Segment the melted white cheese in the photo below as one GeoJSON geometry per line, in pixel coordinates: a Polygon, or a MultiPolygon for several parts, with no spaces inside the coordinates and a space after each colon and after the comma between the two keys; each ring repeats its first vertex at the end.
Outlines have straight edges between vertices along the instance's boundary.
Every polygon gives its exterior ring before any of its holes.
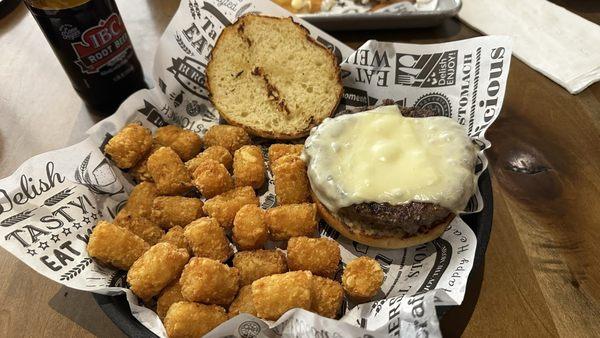
{"type": "Polygon", "coordinates": [[[330,11],[333,6],[335,5],[336,1],[334,0],[323,0],[321,6],[321,11],[330,11]]]}
{"type": "Polygon", "coordinates": [[[462,211],[475,189],[474,165],[476,158],[475,148],[461,125],[448,117],[404,118],[397,106],[384,106],[370,111],[330,118],[312,130],[306,141],[303,156],[308,165],[308,174],[312,188],[319,199],[329,210],[336,211],[340,208],[364,202],[388,203],[396,205],[412,202],[428,202],[437,204],[456,212],[462,211]]]}
{"type": "Polygon", "coordinates": [[[305,8],[306,7],[310,7],[310,3],[311,4],[310,0],[292,0],[291,3],[292,8],[296,10],[300,10],[305,8]]]}

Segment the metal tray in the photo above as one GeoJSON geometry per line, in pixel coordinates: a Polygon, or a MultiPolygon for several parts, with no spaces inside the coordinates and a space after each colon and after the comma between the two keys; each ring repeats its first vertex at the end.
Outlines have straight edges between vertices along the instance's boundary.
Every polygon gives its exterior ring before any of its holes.
{"type": "MultiPolygon", "coordinates": [[[[484,260],[492,226],[493,206],[493,199],[490,176],[487,169],[481,175],[479,179],[479,187],[484,203],[483,209],[480,213],[462,216],[463,219],[475,233],[477,238],[477,245],[472,272],[481,266],[484,260]]],[[[109,296],[92,294],[96,301],[104,312],[124,333],[130,337],[157,337],[134,318],[130,311],[129,306],[124,295],[116,296],[109,296]]],[[[441,317],[448,309],[456,307],[443,307],[438,309],[438,315],[441,317]]],[[[467,287],[472,286],[469,283],[467,287]]]]}
{"type": "Polygon", "coordinates": [[[299,16],[320,28],[327,31],[332,31],[377,29],[413,28],[428,27],[439,25],[446,19],[455,16],[459,11],[462,5],[462,0],[439,0],[436,10],[430,11],[422,11],[391,13],[363,13],[341,14],[317,13],[319,14],[300,14],[299,16]]]}

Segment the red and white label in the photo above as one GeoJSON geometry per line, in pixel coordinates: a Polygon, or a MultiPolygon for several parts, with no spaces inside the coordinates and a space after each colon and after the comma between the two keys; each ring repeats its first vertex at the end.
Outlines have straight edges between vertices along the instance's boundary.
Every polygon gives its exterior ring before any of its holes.
{"type": "Polygon", "coordinates": [[[106,20],[101,20],[97,26],[87,29],[81,36],[81,41],[71,43],[78,57],[76,63],[80,66],[83,72],[89,74],[96,73],[104,66],[131,47],[131,43],[121,18],[116,13],[112,13],[106,20]]]}

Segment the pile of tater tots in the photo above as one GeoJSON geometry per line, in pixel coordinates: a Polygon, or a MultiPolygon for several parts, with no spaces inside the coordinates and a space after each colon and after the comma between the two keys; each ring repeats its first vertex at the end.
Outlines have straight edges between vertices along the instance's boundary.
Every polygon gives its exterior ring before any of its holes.
{"type": "Polygon", "coordinates": [[[193,132],[176,126],[160,127],[154,133],[138,124],[128,124],[105,145],[105,152],[118,167],[128,172],[139,184],[134,187],[127,202],[112,222],[101,221],[95,226],[87,247],[89,253],[98,263],[127,271],[127,281],[131,290],[148,306],[154,308],[163,322],[169,337],[196,337],[204,335],[229,318],[246,313],[268,320],[275,320],[292,308],[302,308],[333,319],[338,316],[344,295],[356,302],[368,302],[378,292],[383,281],[383,272],[379,264],[371,258],[362,257],[347,264],[340,283],[334,279],[341,258],[338,243],[328,238],[318,238],[316,206],[310,202],[310,189],[305,165],[300,156],[304,145],[274,144],[268,148],[268,166],[274,178],[277,206],[266,210],[260,208],[256,191],[266,185],[267,169],[260,146],[254,145],[244,129],[226,124],[210,127],[203,139],[193,132]]]}

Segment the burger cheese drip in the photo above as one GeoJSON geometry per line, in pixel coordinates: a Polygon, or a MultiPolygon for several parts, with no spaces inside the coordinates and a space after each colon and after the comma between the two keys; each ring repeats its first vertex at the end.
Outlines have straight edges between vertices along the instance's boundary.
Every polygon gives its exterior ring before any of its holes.
{"type": "Polygon", "coordinates": [[[412,202],[422,202],[435,204],[457,213],[463,210],[474,191],[476,182],[473,172],[476,158],[476,150],[462,126],[450,118],[439,117],[412,118],[403,116],[396,105],[380,107],[369,111],[326,119],[321,125],[313,129],[306,141],[303,156],[308,165],[308,175],[313,191],[320,201],[331,211],[366,202],[387,203],[393,205],[400,205],[412,202]]]}

